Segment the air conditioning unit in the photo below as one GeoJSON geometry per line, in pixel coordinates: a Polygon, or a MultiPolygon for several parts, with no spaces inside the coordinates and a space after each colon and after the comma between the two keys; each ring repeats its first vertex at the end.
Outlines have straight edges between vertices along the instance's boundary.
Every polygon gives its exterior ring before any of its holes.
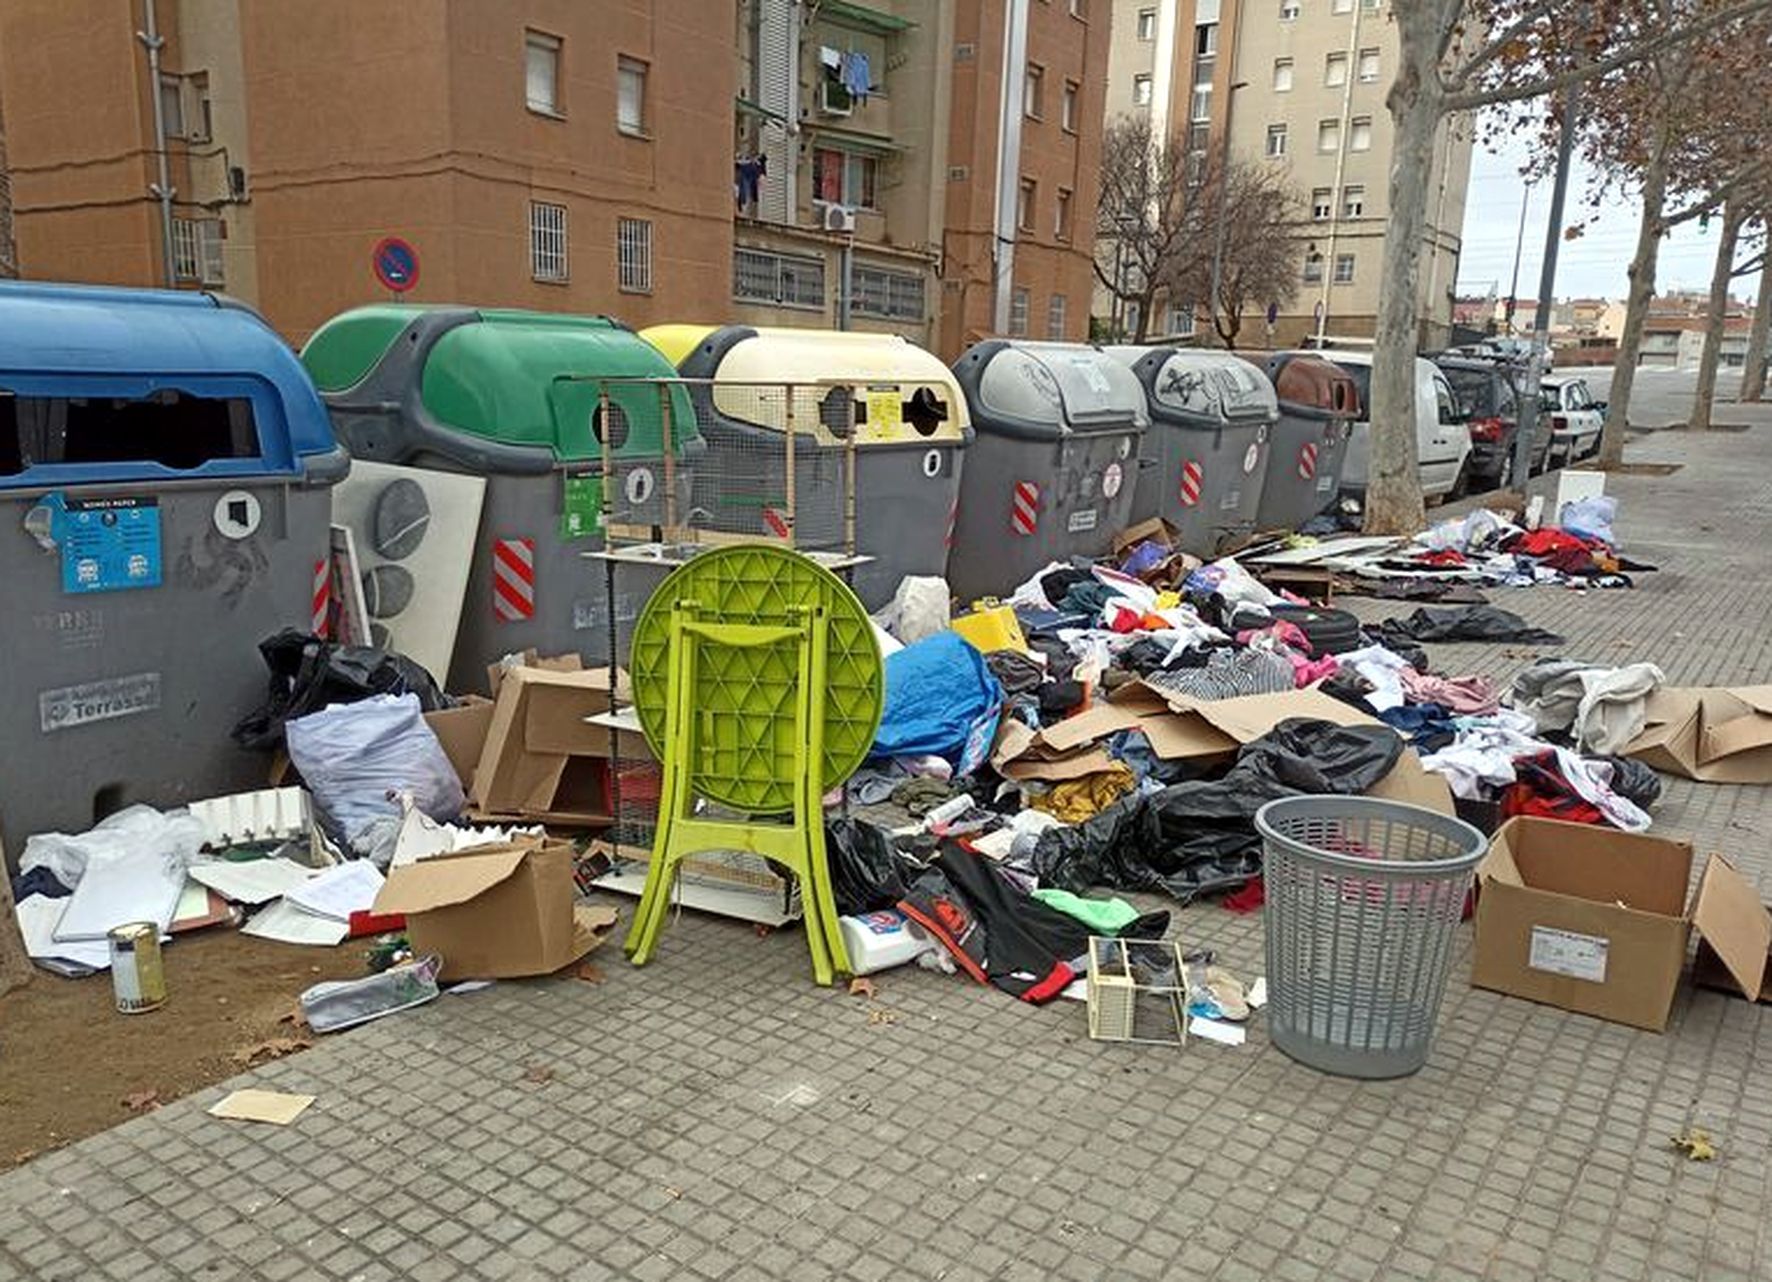
{"type": "Polygon", "coordinates": [[[853,234],[856,228],[856,217],[853,209],[842,205],[834,204],[822,205],[820,212],[821,227],[827,232],[853,234]]]}
{"type": "Polygon", "coordinates": [[[840,117],[849,117],[853,110],[853,99],[847,89],[841,84],[827,78],[820,82],[817,101],[820,113],[827,116],[840,117]]]}

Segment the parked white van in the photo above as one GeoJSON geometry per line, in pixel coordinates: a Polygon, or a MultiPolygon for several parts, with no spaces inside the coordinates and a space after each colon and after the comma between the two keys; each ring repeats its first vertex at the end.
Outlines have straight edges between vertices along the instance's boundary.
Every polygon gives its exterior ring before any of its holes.
{"type": "MultiPolygon", "coordinates": [[[[1464,469],[1472,448],[1469,432],[1449,382],[1433,362],[1417,356],[1414,361],[1415,407],[1418,458],[1423,494],[1430,499],[1452,494],[1464,478],[1464,469]]],[[[1346,370],[1358,385],[1362,413],[1367,416],[1353,424],[1342,473],[1342,494],[1363,497],[1369,468],[1372,353],[1368,350],[1347,350],[1331,347],[1309,353],[1329,360],[1346,370]]]]}

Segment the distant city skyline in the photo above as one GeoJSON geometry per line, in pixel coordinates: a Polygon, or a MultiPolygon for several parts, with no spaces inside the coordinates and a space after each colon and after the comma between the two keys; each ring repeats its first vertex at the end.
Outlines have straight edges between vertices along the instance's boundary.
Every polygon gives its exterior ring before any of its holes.
{"type": "MultiPolygon", "coordinates": [[[[1505,299],[1511,282],[1524,181],[1519,174],[1526,155],[1524,144],[1510,139],[1499,152],[1479,144],[1473,157],[1458,284],[1460,294],[1494,293],[1505,299]]],[[[1598,212],[1586,204],[1591,172],[1578,161],[1572,174],[1565,220],[1587,222],[1582,236],[1564,241],[1558,260],[1556,297],[1624,297],[1628,287],[1627,268],[1635,246],[1641,207],[1635,197],[1613,198],[1598,212]]],[[[1715,223],[1701,232],[1695,221],[1678,228],[1662,245],[1656,281],[1657,291],[1708,288],[1719,233],[1715,223]]],[[[1533,185],[1527,210],[1525,240],[1520,259],[1518,296],[1535,300],[1551,193],[1548,181],[1533,185]]],[[[1730,291],[1738,297],[1752,297],[1758,274],[1738,278],[1730,291]]]]}

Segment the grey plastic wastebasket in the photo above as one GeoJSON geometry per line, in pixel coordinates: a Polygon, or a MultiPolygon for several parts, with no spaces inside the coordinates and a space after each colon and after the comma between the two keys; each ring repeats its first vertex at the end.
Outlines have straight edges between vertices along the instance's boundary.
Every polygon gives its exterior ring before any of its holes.
{"type": "Polygon", "coordinates": [[[1283,799],[1263,805],[1254,821],[1263,840],[1269,1028],[1273,1043],[1292,1058],[1321,1071],[1359,1078],[1391,1078],[1416,1072],[1426,1059],[1444,989],[1452,939],[1464,909],[1475,866],[1486,850],[1487,838],[1462,821],[1417,807],[1366,798],[1311,795],[1283,799]]]}

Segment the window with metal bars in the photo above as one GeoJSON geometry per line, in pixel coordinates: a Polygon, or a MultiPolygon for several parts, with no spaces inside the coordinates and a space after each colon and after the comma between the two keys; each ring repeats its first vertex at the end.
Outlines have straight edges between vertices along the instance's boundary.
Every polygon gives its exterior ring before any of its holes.
{"type": "Polygon", "coordinates": [[[1050,296],[1047,319],[1047,338],[1052,341],[1063,341],[1066,336],[1067,310],[1067,297],[1056,293],[1050,296]]]}
{"type": "Polygon", "coordinates": [[[173,237],[174,276],[178,281],[211,285],[225,284],[222,225],[219,219],[173,218],[173,237]]]}
{"type": "Polygon", "coordinates": [[[617,220],[618,287],[623,292],[650,293],[653,287],[652,223],[648,220],[621,218],[617,220]]]}
{"type": "Polygon", "coordinates": [[[734,247],[733,297],[738,300],[767,302],[787,307],[822,309],[825,304],[825,265],[823,259],[782,254],[744,247],[734,247]]]}
{"type": "Polygon", "coordinates": [[[855,314],[891,320],[922,321],[925,317],[925,296],[923,275],[857,265],[852,272],[852,310],[855,314]]]}
{"type": "Polygon", "coordinates": [[[529,223],[532,278],[544,282],[565,282],[568,278],[567,210],[564,205],[532,201],[529,207],[529,223]]]}

